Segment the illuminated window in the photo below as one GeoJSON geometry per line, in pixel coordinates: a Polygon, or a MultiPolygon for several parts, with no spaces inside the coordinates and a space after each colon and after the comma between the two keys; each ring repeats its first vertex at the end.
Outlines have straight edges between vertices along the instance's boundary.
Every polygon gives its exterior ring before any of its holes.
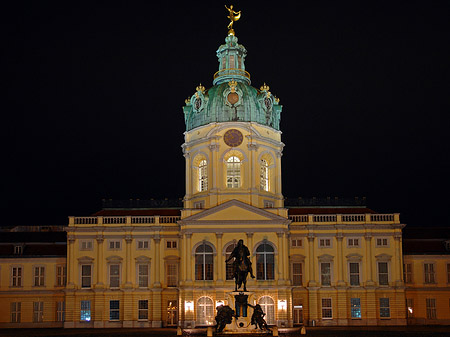
{"type": "Polygon", "coordinates": [[[21,321],[21,302],[11,302],[10,306],[11,314],[11,323],[20,323],[21,321]]]}
{"type": "Polygon", "coordinates": [[[239,158],[235,156],[231,156],[227,161],[226,163],[227,173],[227,187],[230,188],[239,188],[240,186],[240,170],[241,162],[239,158]]]}
{"type": "Polygon", "coordinates": [[[268,162],[264,159],[262,159],[260,163],[260,186],[261,190],[265,191],[269,191],[269,167],[268,162]]]}
{"type": "Polygon", "coordinates": [[[258,301],[263,311],[266,315],[264,318],[266,319],[267,324],[274,324],[275,322],[275,311],[274,300],[269,296],[262,296],[258,301]]]}
{"type": "Polygon", "coordinates": [[[322,319],[332,319],[333,316],[332,311],[332,299],[330,298],[322,298],[322,302],[321,300],[322,306],[322,319]]]}
{"type": "Polygon", "coordinates": [[[425,263],[424,266],[424,283],[435,283],[435,267],[434,263],[425,263]]]}
{"type": "Polygon", "coordinates": [[[197,324],[200,325],[213,325],[215,321],[214,320],[215,313],[214,312],[214,305],[212,299],[208,297],[204,296],[205,297],[200,297],[200,298],[197,303],[197,324]]]}
{"type": "Polygon", "coordinates": [[[390,302],[389,298],[381,298],[379,299],[380,309],[380,318],[390,318],[390,302]]]}
{"type": "Polygon", "coordinates": [[[178,323],[178,312],[177,305],[178,301],[173,299],[167,301],[167,317],[166,322],[167,326],[176,326],[178,323]]]}
{"type": "Polygon", "coordinates": [[[275,260],[274,255],[274,248],[268,243],[261,243],[256,250],[257,274],[256,276],[258,280],[273,280],[275,272],[274,265],[275,260]]]}
{"type": "Polygon", "coordinates": [[[118,300],[110,300],[110,321],[118,321],[120,318],[120,301],[118,300]]]}
{"type": "Polygon", "coordinates": [[[80,304],[80,320],[89,322],[91,319],[91,304],[90,300],[82,300],[80,304]]]}
{"type": "Polygon", "coordinates": [[[209,244],[203,243],[196,248],[195,255],[195,280],[213,280],[213,248],[209,244]]]}
{"type": "Polygon", "coordinates": [[[361,318],[361,305],[360,298],[352,298],[350,299],[351,311],[351,318],[357,318],[355,319],[361,318]]]}
{"type": "Polygon", "coordinates": [[[413,318],[414,316],[414,300],[412,298],[408,298],[406,299],[407,311],[407,318],[413,318]]]}
{"type": "Polygon", "coordinates": [[[208,189],[208,168],[207,161],[203,159],[204,160],[201,160],[198,166],[198,189],[200,192],[205,191],[208,189]]]}
{"type": "Polygon", "coordinates": [[[138,320],[143,320],[147,321],[148,319],[148,300],[138,300],[138,320]]]}

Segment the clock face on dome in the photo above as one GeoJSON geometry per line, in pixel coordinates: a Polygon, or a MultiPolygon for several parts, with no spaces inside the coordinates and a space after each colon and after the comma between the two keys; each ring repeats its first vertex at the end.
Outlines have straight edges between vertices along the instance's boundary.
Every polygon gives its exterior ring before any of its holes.
{"type": "Polygon", "coordinates": [[[238,130],[234,129],[229,129],[224,135],[224,141],[227,145],[231,147],[235,147],[239,146],[242,142],[243,141],[243,137],[242,133],[238,130]]]}

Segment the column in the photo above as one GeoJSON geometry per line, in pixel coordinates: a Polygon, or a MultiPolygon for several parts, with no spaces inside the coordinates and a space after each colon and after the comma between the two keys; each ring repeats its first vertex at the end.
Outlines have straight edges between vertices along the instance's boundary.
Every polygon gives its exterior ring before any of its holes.
{"type": "Polygon", "coordinates": [[[74,251],[75,237],[72,233],[67,236],[68,243],[68,247],[67,266],[67,288],[74,288],[75,286],[76,273],[76,269],[77,262],[74,256],[74,251]]]}
{"type": "Polygon", "coordinates": [[[191,254],[191,241],[192,233],[185,233],[186,251],[185,249],[186,269],[186,282],[192,283],[192,266],[193,260],[191,254]]]}
{"type": "Polygon", "coordinates": [[[284,280],[285,276],[283,273],[283,265],[286,263],[284,254],[283,241],[283,234],[285,233],[277,233],[278,241],[278,255],[277,272],[278,280],[282,283],[284,284],[284,280]]]}
{"type": "Polygon", "coordinates": [[[222,241],[223,233],[216,233],[217,247],[217,282],[223,282],[224,278],[224,261],[225,257],[222,254],[223,249],[222,245],[222,241]]]}
{"type": "Polygon", "coordinates": [[[103,235],[97,235],[96,239],[97,245],[97,281],[95,287],[95,288],[99,288],[103,289],[104,287],[104,274],[103,247],[104,239],[103,235]]]}
{"type": "Polygon", "coordinates": [[[402,249],[401,251],[401,237],[402,239],[401,233],[396,233],[395,235],[394,233],[395,252],[395,256],[394,260],[396,261],[396,266],[395,285],[398,286],[402,286],[403,284],[402,276],[403,274],[402,249]]]}
{"type": "Polygon", "coordinates": [[[342,233],[338,233],[336,236],[337,244],[337,267],[338,271],[337,286],[341,287],[345,286],[345,282],[343,279],[343,271],[344,267],[343,254],[343,237],[342,233]]]}
{"type": "Polygon", "coordinates": [[[290,278],[289,277],[289,266],[290,268],[289,261],[288,249],[289,241],[289,236],[287,232],[283,233],[283,245],[284,257],[283,272],[285,281],[288,282],[290,278]]]}
{"type": "Polygon", "coordinates": [[[131,279],[131,243],[134,239],[128,233],[125,237],[126,250],[125,253],[126,253],[125,258],[125,268],[126,272],[125,279],[125,283],[124,288],[132,288],[133,285],[131,279]]]}
{"type": "Polygon", "coordinates": [[[161,239],[158,233],[153,238],[155,253],[154,265],[155,265],[154,283],[153,287],[158,288],[162,287],[161,286],[160,277],[161,279],[160,266],[160,243],[161,239]]]}
{"type": "Polygon", "coordinates": [[[366,279],[366,286],[374,286],[375,284],[373,280],[373,270],[372,243],[372,235],[368,233],[363,237],[365,238],[366,264],[366,274],[367,272],[366,279]]]}
{"type": "Polygon", "coordinates": [[[307,237],[308,241],[309,257],[308,255],[309,263],[309,279],[308,286],[310,287],[314,287],[316,286],[315,273],[315,262],[314,249],[314,245],[315,239],[314,234],[310,233],[309,233],[307,237]]]}

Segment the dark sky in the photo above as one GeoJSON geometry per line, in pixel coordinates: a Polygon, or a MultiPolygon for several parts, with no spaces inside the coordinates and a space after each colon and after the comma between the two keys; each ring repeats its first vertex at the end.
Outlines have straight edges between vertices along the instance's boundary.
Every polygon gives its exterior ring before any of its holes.
{"type": "MultiPolygon", "coordinates": [[[[179,198],[184,196],[184,159],[181,148],[185,126],[181,107],[199,83],[210,88],[218,63],[215,52],[226,36],[227,14],[223,3],[215,1],[160,2],[144,1],[29,1],[3,7],[3,81],[5,85],[1,129],[2,144],[1,225],[65,225],[69,215],[84,216],[100,209],[102,198],[122,199],[179,198]]],[[[369,207],[381,212],[399,212],[404,223],[413,226],[450,226],[449,198],[450,108],[449,98],[450,62],[450,1],[318,1],[276,2],[234,2],[235,9],[242,10],[242,19],[234,25],[240,43],[247,48],[246,68],[252,76],[252,85],[259,88],[265,81],[283,105],[281,125],[285,147],[283,155],[283,192],[286,197],[366,196],[369,207]]]]}

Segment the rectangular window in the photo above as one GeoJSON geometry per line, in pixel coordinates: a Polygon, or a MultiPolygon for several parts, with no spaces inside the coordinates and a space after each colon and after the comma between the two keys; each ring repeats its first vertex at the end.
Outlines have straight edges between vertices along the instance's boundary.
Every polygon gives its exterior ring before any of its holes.
{"type": "Polygon", "coordinates": [[[111,264],[110,263],[109,268],[110,288],[119,288],[120,286],[120,264],[111,264]]]}
{"type": "Polygon", "coordinates": [[[34,278],[33,285],[36,286],[44,286],[45,274],[45,267],[41,266],[39,266],[33,268],[33,274],[34,278]]]}
{"type": "Polygon", "coordinates": [[[14,248],[14,254],[17,255],[21,255],[23,252],[23,246],[21,245],[15,245],[14,248]]]}
{"type": "Polygon", "coordinates": [[[294,286],[301,286],[302,284],[302,263],[298,262],[294,262],[293,264],[292,262],[292,282],[294,286]]]}
{"type": "Polygon", "coordinates": [[[83,300],[81,301],[80,312],[80,320],[89,322],[91,319],[91,304],[90,300],[83,300]]]}
{"type": "Polygon", "coordinates": [[[138,300],[138,319],[141,320],[148,320],[148,300],[138,300]]]}
{"type": "Polygon", "coordinates": [[[408,298],[407,300],[406,298],[407,312],[407,318],[411,318],[414,317],[414,300],[412,298],[408,298]]]}
{"type": "Polygon", "coordinates": [[[291,239],[291,245],[293,248],[297,248],[302,247],[302,239],[300,238],[295,238],[291,239]]]}
{"type": "Polygon", "coordinates": [[[378,262],[378,277],[379,285],[389,285],[389,279],[388,266],[388,262],[378,262]]]}
{"type": "Polygon", "coordinates": [[[330,248],[331,246],[331,239],[327,238],[323,238],[325,239],[319,239],[319,247],[322,248],[330,248]]]}
{"type": "Polygon", "coordinates": [[[359,267],[359,263],[357,262],[351,262],[350,261],[349,266],[350,286],[359,286],[360,284],[359,267]]]}
{"type": "Polygon", "coordinates": [[[33,302],[33,322],[37,323],[38,322],[42,322],[43,320],[43,307],[44,303],[42,302],[33,302]]]}
{"type": "Polygon", "coordinates": [[[171,263],[167,264],[167,286],[170,287],[174,287],[178,286],[178,264],[176,263],[171,263]]]}
{"type": "Polygon", "coordinates": [[[91,280],[92,274],[91,276],[92,266],[90,265],[81,265],[81,287],[84,288],[90,288],[91,286],[91,280]]]}
{"type": "Polygon", "coordinates": [[[137,243],[137,249],[149,249],[150,245],[149,246],[149,241],[147,240],[138,240],[137,243]]]}
{"type": "Polygon", "coordinates": [[[11,302],[10,306],[11,314],[11,323],[20,323],[21,321],[21,302],[11,302]]]}
{"type": "Polygon", "coordinates": [[[93,245],[93,241],[91,240],[80,240],[80,250],[92,250],[93,245]]]}
{"type": "Polygon", "coordinates": [[[380,318],[390,318],[390,303],[389,298],[381,298],[379,299],[380,309],[380,318]]]}
{"type": "Polygon", "coordinates": [[[332,319],[332,299],[330,298],[323,298],[322,301],[322,319],[332,319]]]}
{"type": "Polygon", "coordinates": [[[357,238],[348,238],[347,243],[348,247],[350,248],[354,248],[359,247],[359,239],[357,238]]]}
{"type": "Polygon", "coordinates": [[[118,300],[110,300],[110,321],[118,321],[120,318],[120,301],[118,300]]]}
{"type": "Polygon", "coordinates": [[[65,320],[65,302],[63,301],[58,301],[57,304],[57,321],[60,322],[64,322],[65,320]]]}
{"type": "Polygon", "coordinates": [[[404,282],[407,283],[412,283],[412,264],[410,263],[405,263],[404,266],[404,282]]]}
{"type": "Polygon", "coordinates": [[[108,240],[109,244],[108,246],[110,250],[120,250],[121,248],[121,240],[108,240]]]}
{"type": "Polygon", "coordinates": [[[435,267],[434,263],[425,263],[424,266],[424,283],[435,283],[435,267]]]}
{"type": "Polygon", "coordinates": [[[12,267],[11,270],[11,286],[14,287],[22,287],[22,267],[20,266],[16,266],[18,267],[12,267]]]}
{"type": "Polygon", "coordinates": [[[176,249],[177,247],[177,241],[175,240],[167,240],[166,243],[166,248],[169,249],[176,249]]]}
{"type": "Polygon", "coordinates": [[[57,265],[56,268],[56,285],[59,286],[64,286],[66,285],[67,277],[67,269],[66,265],[57,265]]]}
{"type": "Polygon", "coordinates": [[[351,318],[356,319],[360,319],[361,317],[361,305],[360,298],[352,298],[350,299],[351,311],[351,318]]]}
{"type": "Polygon", "coordinates": [[[331,284],[331,263],[327,262],[328,263],[322,263],[320,264],[321,276],[321,282],[322,286],[330,286],[331,284]]]}
{"type": "Polygon", "coordinates": [[[149,265],[147,264],[139,264],[138,267],[138,281],[139,287],[148,287],[149,277],[149,265]]]}
{"type": "Polygon", "coordinates": [[[436,300],[433,298],[426,298],[426,309],[427,319],[436,319],[436,300]]]}
{"type": "Polygon", "coordinates": [[[379,247],[388,247],[388,242],[389,244],[388,238],[377,238],[376,241],[376,246],[379,247]]]}
{"type": "Polygon", "coordinates": [[[450,283],[450,263],[448,263],[447,266],[447,283],[450,283]]]}

